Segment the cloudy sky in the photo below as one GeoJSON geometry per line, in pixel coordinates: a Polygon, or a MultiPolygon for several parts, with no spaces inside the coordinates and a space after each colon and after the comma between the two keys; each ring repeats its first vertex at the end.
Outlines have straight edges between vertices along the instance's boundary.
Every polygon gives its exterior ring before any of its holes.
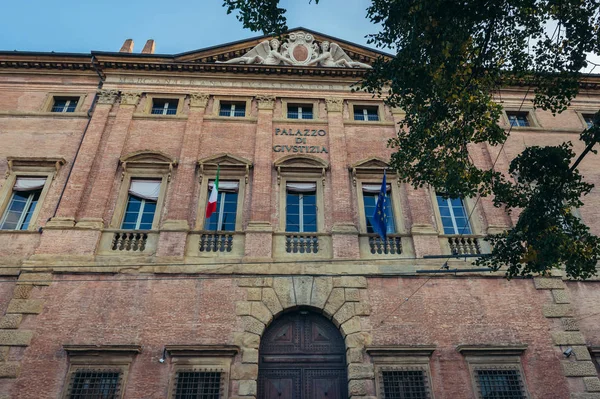
{"type": "MultiPolygon", "coordinates": [[[[100,0],[63,0],[50,2],[45,0],[4,1],[2,8],[3,17],[0,26],[0,50],[73,52],[106,51],[118,51],[125,39],[132,38],[135,44],[134,52],[140,52],[147,38],[156,40],[156,53],[170,54],[184,52],[260,35],[262,33],[245,30],[233,15],[227,15],[221,0],[100,0]]],[[[371,0],[321,0],[319,5],[309,4],[308,0],[282,0],[282,6],[288,10],[288,27],[301,26],[366,46],[366,35],[375,32],[375,26],[366,19],[366,9],[371,0]]]]}

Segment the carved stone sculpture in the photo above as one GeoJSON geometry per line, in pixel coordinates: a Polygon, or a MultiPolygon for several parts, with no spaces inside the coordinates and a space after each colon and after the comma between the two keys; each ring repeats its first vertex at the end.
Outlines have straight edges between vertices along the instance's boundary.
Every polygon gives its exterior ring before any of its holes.
{"type": "Polygon", "coordinates": [[[237,57],[223,62],[224,63],[254,64],[275,65],[304,65],[308,66],[315,65],[327,67],[366,68],[371,68],[370,65],[352,60],[339,45],[324,40],[321,44],[321,49],[314,39],[313,35],[301,31],[290,34],[286,42],[282,43],[277,39],[266,40],[260,43],[241,57],[237,57]]]}

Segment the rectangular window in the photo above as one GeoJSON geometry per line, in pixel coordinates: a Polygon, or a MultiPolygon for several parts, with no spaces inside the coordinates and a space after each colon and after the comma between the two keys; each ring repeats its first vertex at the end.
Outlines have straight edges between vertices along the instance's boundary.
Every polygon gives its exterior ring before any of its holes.
{"type": "Polygon", "coordinates": [[[479,388],[480,398],[484,399],[493,398],[520,399],[525,399],[520,373],[517,369],[480,369],[475,371],[477,380],[477,384],[479,388]]]}
{"type": "Polygon", "coordinates": [[[317,216],[316,193],[316,183],[286,183],[286,232],[297,232],[301,233],[308,232],[317,232],[317,216]]]}
{"type": "Polygon", "coordinates": [[[120,397],[119,393],[121,378],[121,374],[120,370],[81,369],[72,373],[68,399],[116,399],[120,397]]]}
{"type": "Polygon", "coordinates": [[[50,112],[62,113],[67,112],[75,112],[79,99],[79,97],[54,97],[54,102],[50,112]]]}
{"type": "Polygon", "coordinates": [[[150,180],[132,179],[130,185],[128,199],[121,229],[132,230],[148,230],[152,229],[158,198],[160,192],[161,180],[150,180]]]}
{"type": "Polygon", "coordinates": [[[219,116],[232,117],[245,117],[245,113],[246,103],[244,102],[221,102],[220,105],[219,116]]]}
{"type": "MultiPolygon", "coordinates": [[[[362,184],[364,209],[367,229],[367,233],[374,233],[372,222],[372,217],[376,206],[379,193],[381,189],[381,184],[362,184]]],[[[386,188],[388,200],[388,205],[386,208],[388,224],[387,225],[387,234],[393,234],[396,232],[393,214],[392,200],[390,195],[391,191],[391,185],[387,184],[386,188]]]]}
{"type": "Polygon", "coordinates": [[[390,370],[386,371],[382,371],[381,376],[384,398],[389,399],[403,399],[407,398],[416,399],[428,399],[429,397],[427,387],[427,378],[425,372],[421,370],[390,370]]]}
{"type": "Polygon", "coordinates": [[[174,399],[217,399],[221,398],[221,372],[203,371],[205,372],[193,371],[185,371],[183,370],[176,373],[175,380],[174,395],[174,399]]]}
{"type": "Polygon", "coordinates": [[[437,197],[437,201],[442,223],[444,230],[444,234],[451,235],[462,235],[460,234],[469,235],[473,233],[469,224],[467,213],[462,198],[445,198],[438,194],[437,197]]]}
{"type": "MultiPolygon", "coordinates": [[[[216,213],[214,212],[206,224],[207,230],[214,231],[235,231],[239,188],[239,182],[235,181],[219,181],[216,213]]],[[[214,186],[214,180],[209,183],[209,196],[214,186]]]]}
{"type": "Polygon", "coordinates": [[[378,106],[354,106],[354,120],[363,121],[379,121],[378,110],[378,106]]]}
{"type": "Polygon", "coordinates": [[[179,100],[175,99],[153,99],[152,109],[151,110],[151,114],[160,115],[176,115],[177,111],[179,100]]]}
{"type": "Polygon", "coordinates": [[[507,116],[509,121],[510,126],[519,127],[525,127],[530,126],[530,123],[527,112],[507,112],[507,116]]]}
{"type": "Polygon", "coordinates": [[[287,118],[290,119],[313,119],[313,105],[288,105],[287,118]]]}
{"type": "Polygon", "coordinates": [[[593,126],[594,116],[593,114],[585,114],[581,115],[583,116],[585,122],[588,129],[592,127],[593,126]]]}
{"type": "Polygon", "coordinates": [[[27,230],[33,214],[37,205],[42,190],[46,182],[46,178],[32,177],[18,177],[15,182],[9,203],[0,221],[0,230],[27,230]]]}

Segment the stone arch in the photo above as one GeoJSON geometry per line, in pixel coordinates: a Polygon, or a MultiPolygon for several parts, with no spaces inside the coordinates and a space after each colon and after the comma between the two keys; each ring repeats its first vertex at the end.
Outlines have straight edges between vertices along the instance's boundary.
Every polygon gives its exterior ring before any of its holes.
{"type": "Polygon", "coordinates": [[[322,276],[318,277],[299,275],[301,276],[277,277],[239,278],[236,284],[246,292],[246,300],[236,302],[236,313],[240,321],[240,330],[234,334],[234,340],[242,350],[242,363],[232,366],[232,379],[238,381],[241,392],[255,392],[247,395],[256,395],[258,372],[258,351],[261,339],[267,326],[278,316],[287,310],[305,307],[315,310],[331,320],[341,333],[346,346],[346,359],[348,366],[348,395],[365,396],[374,389],[374,374],[372,365],[363,363],[366,346],[372,342],[371,332],[362,330],[360,319],[370,315],[370,309],[366,296],[367,281],[365,277],[343,276],[336,277],[322,276]]]}

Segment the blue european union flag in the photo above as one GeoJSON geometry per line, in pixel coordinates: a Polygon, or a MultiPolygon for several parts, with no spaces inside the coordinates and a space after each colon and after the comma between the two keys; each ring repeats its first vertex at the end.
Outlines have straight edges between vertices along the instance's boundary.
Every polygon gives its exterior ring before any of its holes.
{"type": "Polygon", "coordinates": [[[388,220],[387,219],[387,212],[388,201],[386,193],[387,191],[386,176],[385,169],[382,183],[380,191],[378,196],[377,201],[372,218],[372,225],[373,229],[381,238],[385,240],[386,238],[388,220]]]}

